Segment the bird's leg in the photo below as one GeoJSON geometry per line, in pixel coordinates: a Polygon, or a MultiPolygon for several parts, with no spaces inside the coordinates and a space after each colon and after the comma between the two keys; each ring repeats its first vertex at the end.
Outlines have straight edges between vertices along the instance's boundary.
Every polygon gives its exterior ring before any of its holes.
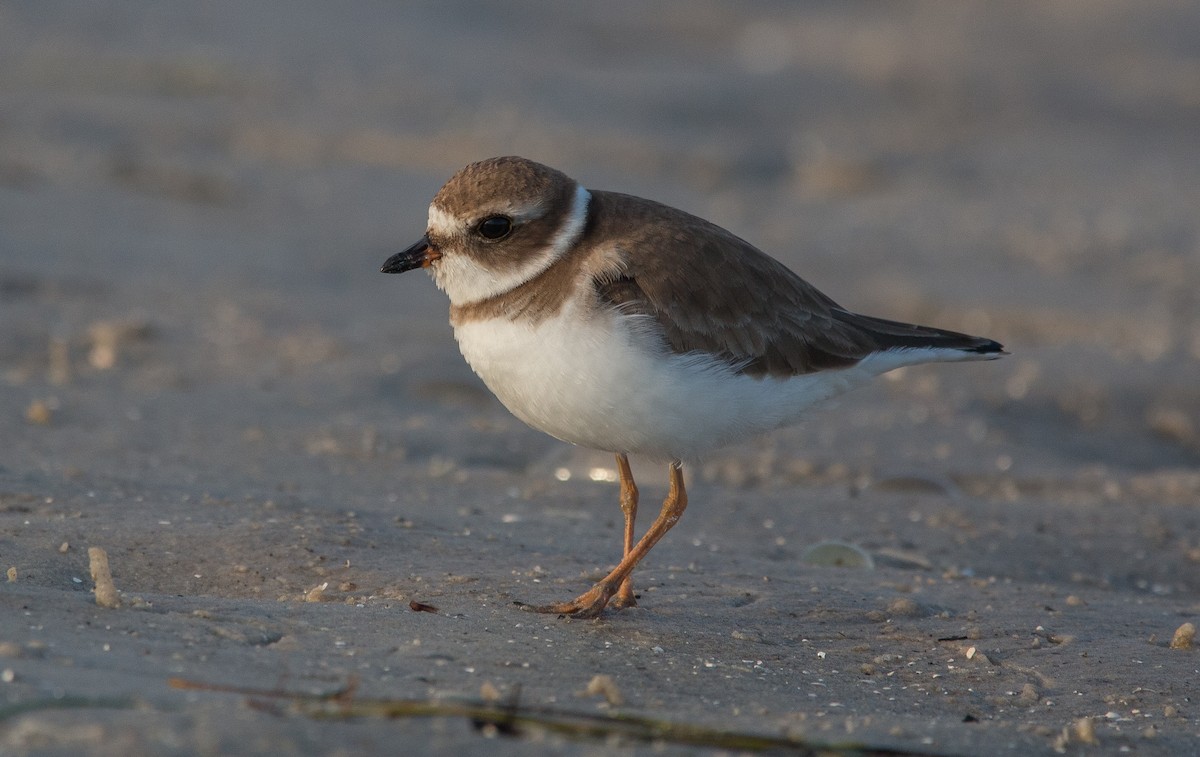
{"type": "MultiPolygon", "coordinates": [[[[620,505],[624,515],[624,529],[623,558],[628,556],[634,547],[634,535],[635,521],[638,507],[639,493],[630,468],[627,455],[619,453],[616,458],[620,482],[620,505]]],[[[620,609],[637,606],[637,602],[634,593],[630,574],[624,578],[613,601],[614,606],[620,609]]]]}
{"type": "Polygon", "coordinates": [[[658,517],[634,547],[610,573],[589,590],[572,601],[533,608],[537,612],[565,614],[580,618],[597,618],[605,606],[629,576],[633,569],[650,550],[678,521],[687,506],[687,497],[680,465],[673,462],[669,468],[670,481],[668,493],[658,517]]]}

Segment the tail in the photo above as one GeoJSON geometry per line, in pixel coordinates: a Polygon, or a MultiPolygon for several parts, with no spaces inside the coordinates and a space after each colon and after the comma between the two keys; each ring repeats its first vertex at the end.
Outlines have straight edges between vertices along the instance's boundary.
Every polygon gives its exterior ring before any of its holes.
{"type": "Polygon", "coordinates": [[[1000,343],[994,340],[936,328],[893,321],[857,314],[842,310],[832,312],[835,319],[852,326],[870,337],[875,347],[875,355],[886,353],[893,357],[896,366],[928,362],[996,359],[1008,354],[1000,343]]]}

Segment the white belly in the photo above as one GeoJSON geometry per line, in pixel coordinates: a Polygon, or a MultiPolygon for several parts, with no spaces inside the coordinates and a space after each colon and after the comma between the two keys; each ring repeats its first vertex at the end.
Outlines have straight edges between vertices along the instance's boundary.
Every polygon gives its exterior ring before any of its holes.
{"type": "Polygon", "coordinates": [[[533,427],[562,440],[602,450],[642,454],[659,459],[687,459],[738,440],[798,421],[808,406],[862,384],[875,375],[897,365],[862,365],[785,379],[758,379],[738,374],[704,354],[666,354],[636,318],[604,312],[582,316],[569,304],[557,317],[535,324],[496,319],[461,324],[454,329],[460,349],[470,366],[513,414],[533,427]]]}

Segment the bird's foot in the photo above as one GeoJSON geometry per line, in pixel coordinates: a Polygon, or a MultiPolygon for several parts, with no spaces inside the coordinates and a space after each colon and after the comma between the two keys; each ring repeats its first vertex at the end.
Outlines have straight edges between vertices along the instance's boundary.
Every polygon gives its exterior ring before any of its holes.
{"type": "Polygon", "coordinates": [[[611,603],[614,608],[623,609],[634,607],[638,605],[636,597],[633,591],[631,582],[628,577],[622,583],[620,588],[611,603]]]}
{"type": "MultiPolygon", "coordinates": [[[[614,592],[613,588],[602,582],[597,584],[588,591],[571,601],[540,606],[528,605],[518,603],[522,608],[539,613],[566,615],[574,618],[587,619],[598,618],[613,596],[614,592]]],[[[618,601],[613,604],[619,608],[629,606],[622,604],[618,601]]]]}

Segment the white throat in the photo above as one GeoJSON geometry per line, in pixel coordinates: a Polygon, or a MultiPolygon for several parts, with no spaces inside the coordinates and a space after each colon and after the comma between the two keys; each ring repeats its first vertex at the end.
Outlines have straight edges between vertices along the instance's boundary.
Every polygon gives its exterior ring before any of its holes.
{"type": "MultiPolygon", "coordinates": [[[[579,238],[586,226],[590,194],[581,184],[577,183],[570,210],[548,244],[536,254],[528,257],[520,266],[498,271],[486,267],[469,255],[451,253],[440,258],[428,269],[438,287],[446,292],[452,304],[460,306],[478,302],[508,291],[536,277],[565,254],[579,238]]],[[[468,233],[463,224],[432,203],[429,209],[429,229],[441,232],[468,233]]]]}

